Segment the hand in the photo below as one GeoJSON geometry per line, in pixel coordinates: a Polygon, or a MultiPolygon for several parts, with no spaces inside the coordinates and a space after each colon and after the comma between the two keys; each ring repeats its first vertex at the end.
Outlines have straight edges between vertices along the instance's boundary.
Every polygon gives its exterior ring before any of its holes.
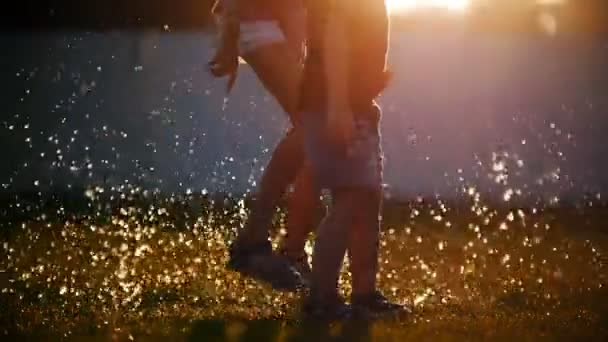
{"type": "Polygon", "coordinates": [[[208,64],[209,70],[211,74],[215,77],[222,77],[230,75],[235,74],[238,68],[238,52],[237,48],[227,45],[222,42],[222,43],[211,60],[208,64]]]}
{"type": "Polygon", "coordinates": [[[233,52],[224,50],[220,48],[210,62],[208,63],[209,71],[213,76],[218,78],[220,77],[229,76],[227,85],[226,92],[229,93],[233,87],[236,80],[239,62],[238,57],[238,53],[233,52]]]}
{"type": "Polygon", "coordinates": [[[214,56],[208,64],[209,72],[215,77],[220,77],[229,76],[229,79],[227,87],[227,92],[230,91],[236,79],[238,69],[239,59],[238,45],[239,25],[238,21],[233,18],[226,17],[219,21],[220,32],[219,45],[214,56]]]}

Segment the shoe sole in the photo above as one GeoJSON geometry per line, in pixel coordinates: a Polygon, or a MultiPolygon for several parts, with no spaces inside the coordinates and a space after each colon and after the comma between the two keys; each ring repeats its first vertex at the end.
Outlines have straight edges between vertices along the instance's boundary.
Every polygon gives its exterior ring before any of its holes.
{"type": "Polygon", "coordinates": [[[406,319],[410,318],[413,314],[411,310],[406,309],[379,311],[375,312],[367,310],[363,310],[354,308],[353,311],[353,316],[355,319],[370,320],[390,320],[388,321],[406,319]]]}
{"type": "Polygon", "coordinates": [[[303,289],[307,288],[306,284],[302,281],[296,284],[292,285],[286,285],[269,278],[253,270],[248,269],[234,264],[229,262],[226,266],[227,269],[238,273],[242,275],[253,279],[260,282],[267,284],[275,290],[285,292],[296,292],[303,289]]]}
{"type": "Polygon", "coordinates": [[[333,315],[313,314],[312,313],[304,312],[300,314],[300,320],[308,322],[321,322],[328,323],[340,321],[348,321],[353,319],[353,313],[351,309],[347,308],[342,313],[338,313],[333,315]]]}

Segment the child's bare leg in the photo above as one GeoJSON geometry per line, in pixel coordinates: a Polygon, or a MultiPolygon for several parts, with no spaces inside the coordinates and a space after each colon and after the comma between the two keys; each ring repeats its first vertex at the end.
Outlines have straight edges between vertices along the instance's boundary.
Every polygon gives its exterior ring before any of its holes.
{"type": "MultiPolygon", "coordinates": [[[[357,216],[349,235],[349,254],[351,263],[352,283],[353,292],[351,301],[356,313],[366,316],[387,313],[408,312],[407,308],[389,301],[376,287],[376,278],[378,267],[379,242],[382,200],[383,159],[380,144],[379,120],[371,120],[359,127],[359,139],[362,156],[367,156],[367,173],[369,182],[367,187],[363,187],[358,194],[358,201],[353,206],[353,211],[357,216]],[[364,146],[369,148],[366,153],[364,146]]],[[[374,103],[369,109],[369,118],[380,117],[380,108],[374,103]]]]}
{"type": "Polygon", "coordinates": [[[365,207],[363,206],[359,208],[361,215],[353,227],[352,235],[350,235],[349,252],[352,277],[352,295],[351,300],[355,315],[360,315],[364,317],[372,317],[381,314],[389,314],[410,313],[409,309],[402,305],[390,302],[376,287],[376,277],[378,270],[379,238],[380,220],[379,216],[381,205],[382,192],[378,191],[369,191],[366,198],[371,199],[365,207]]]}
{"type": "Polygon", "coordinates": [[[333,203],[329,213],[318,228],[313,255],[313,265],[311,281],[311,295],[314,299],[324,303],[331,303],[335,301],[338,296],[338,289],[337,289],[339,274],[348,243],[348,234],[355,221],[356,217],[353,213],[356,212],[357,206],[361,199],[360,194],[357,190],[347,189],[346,188],[333,191],[333,203]]]}
{"type": "Polygon", "coordinates": [[[379,224],[378,215],[381,192],[359,188],[336,190],[334,203],[330,213],[319,228],[313,256],[313,272],[312,281],[315,294],[324,298],[330,298],[337,295],[337,282],[345,251],[342,246],[348,246],[351,264],[353,296],[371,295],[376,291],[376,277],[378,266],[378,254],[379,224]]]}
{"type": "Polygon", "coordinates": [[[376,292],[376,277],[378,270],[378,255],[379,241],[380,219],[379,219],[382,197],[381,191],[367,190],[362,197],[362,202],[357,208],[358,217],[352,228],[350,235],[348,250],[350,261],[350,268],[352,276],[352,293],[353,297],[365,296],[376,292]]]}
{"type": "MultiPolygon", "coordinates": [[[[261,180],[258,194],[252,205],[251,212],[247,222],[239,237],[239,241],[246,244],[258,244],[268,242],[269,230],[275,210],[276,206],[290,184],[292,184],[304,163],[304,155],[301,142],[296,131],[292,131],[283,138],[275,150],[261,180]]],[[[306,191],[306,189],[299,188],[300,191],[306,191]]],[[[298,196],[297,192],[294,196],[298,196]]]]}
{"type": "MultiPolygon", "coordinates": [[[[251,208],[251,214],[239,240],[245,244],[263,243],[268,240],[270,226],[276,205],[286,191],[287,187],[295,181],[297,175],[304,163],[304,153],[299,129],[292,129],[279,143],[274,151],[260,182],[259,192],[251,208]]],[[[252,68],[266,89],[270,92],[294,122],[293,114],[297,104],[301,67],[299,56],[287,42],[280,42],[261,46],[242,56],[252,68]]]]}
{"type": "Polygon", "coordinates": [[[287,225],[288,229],[286,238],[282,247],[283,254],[290,259],[302,262],[305,258],[304,247],[309,235],[317,225],[317,207],[319,203],[320,192],[314,183],[310,167],[306,164],[298,175],[294,185],[294,191],[288,200],[288,214],[287,225]]]}
{"type": "MultiPolygon", "coordinates": [[[[250,216],[245,226],[239,233],[236,240],[231,247],[228,267],[239,272],[270,283],[276,289],[295,290],[305,284],[299,271],[298,265],[288,258],[278,257],[273,253],[269,238],[269,230],[275,210],[275,206],[285,191],[288,185],[292,183],[298,171],[304,163],[301,143],[294,133],[286,136],[276,149],[268,166],[262,178],[260,190],[256,199],[253,204],[250,216]]],[[[306,229],[304,227],[295,229],[306,229]]]]}

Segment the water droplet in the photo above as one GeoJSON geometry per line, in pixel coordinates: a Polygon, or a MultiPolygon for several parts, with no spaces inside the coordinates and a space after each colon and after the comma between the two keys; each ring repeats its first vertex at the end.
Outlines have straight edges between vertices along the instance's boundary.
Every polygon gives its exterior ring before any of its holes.
{"type": "Polygon", "coordinates": [[[503,200],[506,202],[510,201],[512,196],[513,196],[514,191],[512,189],[508,189],[504,192],[503,196],[503,200]]]}

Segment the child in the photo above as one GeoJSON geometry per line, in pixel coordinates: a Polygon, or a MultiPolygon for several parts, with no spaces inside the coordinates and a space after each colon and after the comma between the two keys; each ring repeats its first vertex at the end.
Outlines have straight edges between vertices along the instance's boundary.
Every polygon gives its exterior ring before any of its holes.
{"type": "Polygon", "coordinates": [[[307,0],[308,30],[307,53],[304,69],[300,101],[300,116],[306,156],[311,165],[314,178],[320,186],[330,189],[333,203],[330,211],[318,229],[314,251],[310,293],[304,304],[305,313],[316,317],[337,318],[348,312],[361,314],[365,316],[406,310],[406,308],[388,301],[376,288],[376,277],[378,262],[379,219],[382,196],[382,155],[379,130],[380,110],[374,100],[387,84],[386,57],[388,46],[388,18],[384,0],[307,0]],[[352,310],[348,310],[337,291],[339,273],[347,248],[349,253],[352,277],[352,310]]]}

